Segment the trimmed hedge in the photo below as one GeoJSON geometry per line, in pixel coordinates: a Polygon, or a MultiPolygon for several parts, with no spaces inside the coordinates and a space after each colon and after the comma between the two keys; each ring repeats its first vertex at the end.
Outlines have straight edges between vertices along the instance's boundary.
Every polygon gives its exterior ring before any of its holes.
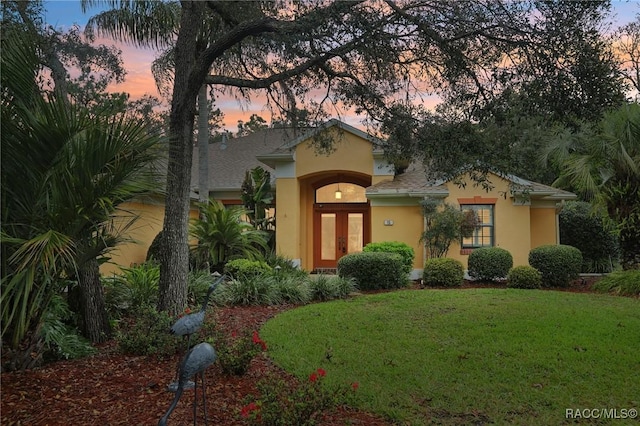
{"type": "Polygon", "coordinates": [[[577,248],[566,245],[544,245],[532,249],[529,253],[529,264],[542,273],[543,286],[550,287],[567,287],[571,281],[578,278],[581,268],[583,260],[581,252],[577,248]]]}
{"type": "Polygon", "coordinates": [[[428,286],[451,287],[461,286],[464,281],[464,266],[460,261],[450,258],[432,258],[425,262],[423,274],[423,283],[428,286]]]}
{"type": "Polygon", "coordinates": [[[507,287],[511,288],[532,289],[536,289],[542,287],[542,274],[536,269],[530,266],[522,265],[510,269],[507,275],[507,287]]]}
{"type": "Polygon", "coordinates": [[[506,277],[509,271],[513,266],[513,256],[506,250],[499,247],[483,247],[474,250],[469,256],[468,261],[468,272],[470,277],[484,281],[494,281],[506,277]]]}
{"type": "Polygon", "coordinates": [[[402,258],[399,254],[384,252],[361,252],[344,255],[338,262],[337,269],[340,277],[355,278],[358,288],[362,290],[391,289],[406,286],[408,282],[407,275],[405,272],[402,258]]]}
{"type": "Polygon", "coordinates": [[[415,257],[415,253],[412,247],[411,247],[405,243],[394,241],[386,241],[382,242],[376,242],[367,244],[363,249],[364,252],[384,252],[395,253],[401,256],[403,261],[404,270],[407,274],[411,273],[413,266],[413,262],[415,257]]]}

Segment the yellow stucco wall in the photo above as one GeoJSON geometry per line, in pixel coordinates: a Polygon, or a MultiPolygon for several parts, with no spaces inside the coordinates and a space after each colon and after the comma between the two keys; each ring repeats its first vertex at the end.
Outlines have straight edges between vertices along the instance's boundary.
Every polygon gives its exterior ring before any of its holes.
{"type": "Polygon", "coordinates": [[[128,233],[129,238],[134,241],[119,245],[110,253],[111,261],[100,266],[100,270],[103,275],[109,275],[120,272],[120,267],[129,267],[135,264],[144,263],[148,248],[157,234],[162,229],[164,214],[164,205],[157,203],[128,202],[122,205],[121,209],[140,216],[138,220],[133,224],[128,233]]]}
{"type": "Polygon", "coordinates": [[[424,228],[424,219],[420,206],[416,205],[412,206],[373,206],[371,209],[371,226],[372,242],[396,241],[405,243],[412,247],[415,253],[414,264],[414,269],[422,269],[424,260],[424,248],[419,240],[424,228]],[[385,225],[385,221],[393,221],[393,225],[385,225]]]}
{"type": "MultiPolygon", "coordinates": [[[[452,183],[448,183],[449,196],[446,198],[446,202],[458,206],[458,198],[472,198],[476,196],[484,198],[496,198],[494,213],[494,246],[508,250],[513,256],[514,266],[528,264],[528,254],[531,247],[530,217],[528,205],[514,203],[512,198],[508,196],[509,192],[509,182],[495,175],[491,175],[490,178],[494,188],[488,191],[481,187],[474,187],[473,182],[467,179],[464,188],[452,183]]],[[[461,261],[467,268],[468,255],[460,253],[460,242],[455,242],[450,247],[448,256],[461,261]]]]}
{"type": "Polygon", "coordinates": [[[300,252],[300,215],[299,208],[291,208],[300,205],[300,194],[298,181],[294,178],[278,178],[277,182],[276,211],[276,249],[279,254],[291,259],[298,259],[301,257],[300,252]]]}
{"type": "Polygon", "coordinates": [[[373,163],[372,146],[370,142],[358,136],[346,131],[341,132],[333,128],[327,130],[332,133],[335,141],[335,151],[328,155],[316,154],[312,145],[308,142],[304,142],[298,145],[295,150],[296,164],[296,176],[301,177],[333,170],[337,172],[341,170],[371,175],[373,170],[373,163]]]}
{"type": "MultiPolygon", "coordinates": [[[[120,272],[121,267],[128,267],[142,263],[146,260],[147,251],[156,236],[162,229],[164,218],[164,204],[159,200],[152,200],[148,202],[142,202],[138,201],[123,203],[120,209],[140,216],[127,233],[127,236],[134,241],[118,245],[116,248],[109,253],[111,260],[100,267],[101,274],[106,275],[116,274],[120,272]]],[[[198,213],[196,209],[192,209],[190,213],[190,218],[198,218],[198,213]]]]}
{"type": "Polygon", "coordinates": [[[551,202],[550,205],[545,205],[537,206],[534,204],[530,210],[531,224],[531,249],[542,245],[559,243],[557,231],[558,219],[556,213],[555,203],[551,202]]]}

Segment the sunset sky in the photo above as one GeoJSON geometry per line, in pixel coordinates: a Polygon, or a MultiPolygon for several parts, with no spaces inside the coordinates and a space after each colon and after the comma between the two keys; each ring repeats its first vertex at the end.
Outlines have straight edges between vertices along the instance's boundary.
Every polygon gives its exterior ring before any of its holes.
{"type": "MultiPolygon", "coordinates": [[[[150,66],[157,52],[137,48],[108,39],[98,41],[103,44],[117,46],[122,52],[124,66],[127,71],[126,79],[124,83],[112,86],[109,90],[129,93],[131,99],[136,99],[147,93],[160,98],[151,73],[150,66]]],[[[102,9],[93,7],[86,15],[82,13],[79,1],[65,0],[66,1],[50,0],[44,2],[45,12],[45,22],[62,30],[76,24],[83,28],[89,17],[98,13],[102,9]]],[[[216,105],[225,115],[224,123],[226,128],[232,131],[237,130],[237,120],[247,121],[251,114],[258,114],[270,123],[271,115],[265,104],[264,98],[255,97],[250,105],[240,104],[237,100],[230,98],[221,98],[216,100],[216,105]]],[[[613,0],[613,12],[614,28],[635,20],[636,14],[640,12],[640,0],[613,0]]],[[[340,118],[356,126],[359,121],[357,117],[348,114],[340,118]]],[[[434,105],[438,102],[436,96],[426,100],[425,103],[434,105]]]]}

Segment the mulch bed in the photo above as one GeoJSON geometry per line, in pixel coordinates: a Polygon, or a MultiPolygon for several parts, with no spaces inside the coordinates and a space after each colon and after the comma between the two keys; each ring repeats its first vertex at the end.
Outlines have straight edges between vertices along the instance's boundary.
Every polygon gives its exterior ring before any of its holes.
{"type": "MultiPolygon", "coordinates": [[[[111,341],[99,346],[99,354],[82,359],[56,362],[25,372],[2,372],[1,377],[1,401],[0,422],[3,426],[26,425],[155,425],[167,410],[174,396],[165,389],[172,380],[180,355],[165,359],[148,356],[129,356],[118,353],[115,342],[111,341]]],[[[216,363],[206,371],[208,418],[209,424],[234,426],[245,424],[240,416],[240,410],[245,404],[245,397],[256,394],[256,382],[266,374],[277,374],[293,381],[293,378],[273,364],[265,354],[261,354],[253,360],[248,372],[240,377],[223,375],[216,363]]],[[[249,306],[211,309],[217,324],[228,333],[256,330],[271,317],[293,306],[249,306]]],[[[319,423],[321,426],[344,425],[359,425],[380,426],[392,424],[379,417],[347,407],[342,407],[325,414],[319,423]]],[[[187,425],[193,423],[193,391],[186,391],[169,420],[169,425],[187,425]]],[[[575,282],[565,290],[575,292],[589,292],[597,276],[575,282]]],[[[496,286],[466,282],[463,288],[492,287],[496,286]]],[[[202,424],[204,419],[200,410],[198,421],[202,424]]],[[[419,289],[419,284],[415,282],[412,288],[419,289]]],[[[310,372],[316,367],[310,365],[310,372]]]]}
{"type": "MultiPolygon", "coordinates": [[[[149,356],[129,356],[118,353],[115,341],[100,345],[98,354],[83,359],[55,362],[27,372],[3,372],[1,376],[1,401],[0,422],[3,426],[28,425],[156,425],[169,407],[174,394],[166,391],[167,385],[172,381],[180,355],[165,359],[149,356]]],[[[288,379],[294,379],[273,364],[266,355],[261,354],[253,360],[248,372],[240,377],[224,375],[216,363],[206,371],[207,420],[211,425],[247,425],[240,416],[245,397],[257,393],[255,384],[266,374],[277,374],[288,379]]],[[[269,307],[251,306],[212,309],[217,324],[228,333],[256,330],[266,321],[278,313],[292,307],[282,306],[269,307]]],[[[324,426],[349,424],[379,426],[390,424],[377,417],[345,406],[325,414],[319,425],[324,426]]],[[[193,425],[193,391],[185,391],[177,407],[169,418],[168,425],[193,425]]],[[[199,410],[198,423],[204,424],[203,412],[199,410]]],[[[310,366],[311,372],[317,366],[310,366]]]]}

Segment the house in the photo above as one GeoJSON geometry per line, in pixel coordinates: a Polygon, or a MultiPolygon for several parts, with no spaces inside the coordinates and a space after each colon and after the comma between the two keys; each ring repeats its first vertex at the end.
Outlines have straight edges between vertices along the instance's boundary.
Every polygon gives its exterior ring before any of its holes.
{"type": "MultiPolygon", "coordinates": [[[[320,127],[296,133],[289,129],[266,129],[243,138],[232,139],[209,146],[210,195],[227,205],[240,204],[240,189],[246,170],[260,165],[271,172],[276,190],[276,251],[307,271],[335,270],[338,259],[348,253],[361,251],[368,242],[400,241],[412,246],[416,254],[412,276],[419,277],[425,260],[425,251],[419,240],[424,228],[424,218],[420,202],[426,197],[435,197],[464,209],[474,210],[482,221],[474,236],[452,244],[447,255],[467,264],[468,255],[477,247],[498,246],[512,253],[515,265],[527,265],[529,251],[536,246],[559,243],[558,214],[564,201],[576,198],[575,194],[513,176],[490,175],[493,187],[488,191],[473,184],[465,174],[460,178],[469,184],[461,185],[450,182],[428,182],[421,167],[411,166],[403,173],[396,175],[393,166],[386,161],[377,139],[359,129],[337,120],[330,120],[320,127]],[[333,140],[332,152],[321,154],[314,147],[329,137],[333,140]]],[[[197,193],[197,151],[194,155],[193,188],[197,193]]]]}

